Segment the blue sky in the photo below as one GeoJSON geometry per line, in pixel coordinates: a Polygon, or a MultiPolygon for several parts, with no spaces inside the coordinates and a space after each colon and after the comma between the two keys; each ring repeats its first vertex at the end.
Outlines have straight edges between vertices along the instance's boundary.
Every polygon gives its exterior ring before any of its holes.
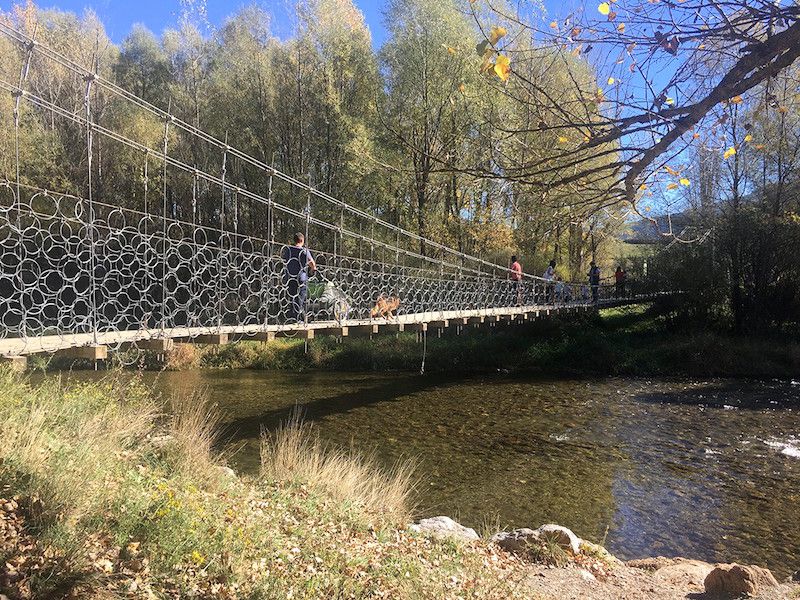
{"type": "MultiPolygon", "coordinates": [[[[111,39],[118,43],[125,37],[134,23],[141,23],[157,34],[176,23],[181,9],[179,0],[35,0],[39,6],[45,8],[53,8],[80,13],[87,8],[92,9],[102,20],[111,39]]],[[[273,27],[278,37],[287,37],[291,32],[291,19],[294,3],[290,0],[249,1],[207,0],[208,20],[215,26],[224,22],[225,18],[237,12],[239,8],[252,4],[257,4],[268,10],[274,17],[273,27]]],[[[386,33],[382,23],[381,11],[386,2],[381,1],[355,0],[357,4],[364,14],[372,32],[375,45],[379,46],[385,38],[386,33]]],[[[0,6],[6,5],[9,0],[0,0],[0,6]]]]}
{"type": "MultiPolygon", "coordinates": [[[[102,20],[111,39],[117,43],[121,42],[135,23],[141,23],[157,34],[176,23],[180,9],[179,0],[34,0],[42,8],[53,8],[80,13],[88,8],[93,10],[102,20]]],[[[219,25],[229,16],[243,6],[255,3],[268,10],[274,17],[273,30],[280,37],[287,37],[291,32],[291,16],[293,12],[294,0],[286,0],[207,0],[207,7],[209,19],[212,25],[219,25]]],[[[387,3],[385,0],[354,0],[356,4],[363,12],[372,33],[374,46],[379,47],[386,38],[386,31],[383,25],[382,11],[387,3]]],[[[561,13],[568,5],[579,4],[578,0],[546,0],[545,5],[551,8],[553,14],[561,13]]],[[[7,8],[11,4],[11,0],[0,0],[0,8],[7,8]]]]}

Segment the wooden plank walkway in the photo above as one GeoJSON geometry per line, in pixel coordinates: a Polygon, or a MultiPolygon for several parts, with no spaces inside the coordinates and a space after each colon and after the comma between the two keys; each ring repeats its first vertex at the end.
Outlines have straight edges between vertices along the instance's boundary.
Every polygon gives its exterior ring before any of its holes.
{"type": "Polygon", "coordinates": [[[544,316],[582,312],[596,309],[652,301],[653,296],[642,296],[617,300],[605,300],[598,303],[572,303],[560,305],[535,305],[515,307],[449,311],[436,311],[398,315],[394,318],[353,319],[341,321],[319,321],[289,324],[231,325],[200,327],[151,328],[147,329],[42,336],[38,337],[0,339],[0,356],[10,359],[34,354],[70,351],[77,357],[102,359],[106,357],[106,348],[127,344],[141,344],[142,349],[165,350],[174,341],[182,340],[200,343],[222,344],[246,338],[269,341],[278,336],[312,338],[318,335],[367,335],[404,331],[423,331],[459,326],[477,325],[501,321],[522,322],[544,316]]]}

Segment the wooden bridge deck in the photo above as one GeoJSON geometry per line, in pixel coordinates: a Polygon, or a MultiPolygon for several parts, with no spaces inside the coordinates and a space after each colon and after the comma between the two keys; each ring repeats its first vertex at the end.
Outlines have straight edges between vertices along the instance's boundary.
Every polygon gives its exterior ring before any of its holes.
{"type": "Polygon", "coordinates": [[[76,356],[101,359],[106,357],[106,348],[134,344],[143,349],[163,350],[175,341],[220,344],[247,338],[268,341],[278,336],[309,338],[321,335],[336,335],[340,336],[434,330],[502,321],[520,322],[550,315],[574,313],[653,300],[651,296],[639,296],[625,299],[604,300],[597,303],[577,303],[450,311],[436,311],[398,315],[394,318],[353,319],[341,321],[317,321],[306,323],[254,325],[223,325],[219,326],[158,328],[42,336],[37,337],[0,339],[0,356],[10,359],[34,354],[70,351],[76,356]]]}

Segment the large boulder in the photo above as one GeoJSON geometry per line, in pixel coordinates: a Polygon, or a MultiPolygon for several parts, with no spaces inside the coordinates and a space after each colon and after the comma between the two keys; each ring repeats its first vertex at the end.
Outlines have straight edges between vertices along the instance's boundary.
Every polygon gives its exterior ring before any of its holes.
{"type": "Polygon", "coordinates": [[[474,541],[480,539],[474,529],[463,526],[447,516],[438,516],[432,518],[422,519],[418,523],[410,525],[409,529],[415,532],[426,533],[438,539],[451,538],[466,541],[474,541]]]}
{"type": "Polygon", "coordinates": [[[706,577],[704,583],[705,591],[708,596],[715,598],[734,598],[744,595],[755,595],[761,592],[765,588],[776,587],[780,585],[768,569],[755,566],[745,566],[735,564],[718,564],[706,577]]]}
{"type": "Polygon", "coordinates": [[[553,524],[547,524],[540,527],[535,531],[539,534],[540,539],[548,539],[556,542],[564,549],[569,551],[574,555],[580,554],[580,546],[581,540],[569,529],[565,527],[553,524]]]}
{"type": "Polygon", "coordinates": [[[581,551],[581,540],[568,528],[553,524],[546,524],[535,530],[527,528],[516,529],[508,532],[501,532],[494,535],[490,540],[505,550],[514,553],[523,553],[534,543],[549,540],[553,541],[573,555],[578,555],[581,551]]]}
{"type": "Polygon", "coordinates": [[[491,537],[489,541],[497,545],[504,550],[517,554],[524,554],[532,544],[538,542],[540,538],[537,531],[527,528],[521,528],[510,531],[497,533],[491,537]]]}

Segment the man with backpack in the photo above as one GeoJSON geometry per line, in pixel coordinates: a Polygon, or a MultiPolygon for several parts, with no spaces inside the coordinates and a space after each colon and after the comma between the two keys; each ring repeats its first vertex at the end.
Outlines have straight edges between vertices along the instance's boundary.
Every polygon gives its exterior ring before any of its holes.
{"type": "Polygon", "coordinates": [[[593,260],[590,264],[590,270],[588,274],[589,282],[591,288],[592,298],[593,303],[597,303],[599,299],[599,290],[601,275],[599,268],[593,260]]]}
{"type": "Polygon", "coordinates": [[[304,247],[305,238],[303,234],[298,232],[294,236],[294,245],[284,247],[282,251],[282,259],[284,263],[283,279],[289,298],[289,305],[287,309],[287,320],[301,321],[305,319],[305,308],[308,295],[308,288],[307,284],[309,276],[316,270],[316,264],[309,250],[304,247]]]}

